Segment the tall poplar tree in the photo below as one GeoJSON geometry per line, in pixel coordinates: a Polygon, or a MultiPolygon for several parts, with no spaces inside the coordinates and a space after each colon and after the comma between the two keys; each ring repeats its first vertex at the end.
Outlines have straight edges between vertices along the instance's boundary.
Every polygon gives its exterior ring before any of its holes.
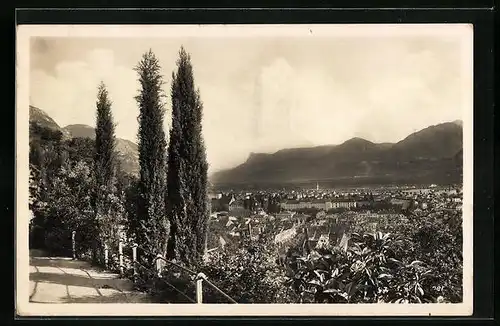
{"type": "Polygon", "coordinates": [[[201,260],[205,246],[208,219],[207,174],[208,167],[202,133],[202,115],[203,105],[201,101],[199,91],[195,89],[193,70],[190,60],[190,55],[181,47],[179,54],[179,58],[177,62],[177,71],[172,74],[171,98],[172,104],[172,123],[170,133],[168,153],[167,194],[167,211],[171,224],[168,252],[169,257],[178,259],[189,265],[197,264],[201,260]]]}
{"type": "Polygon", "coordinates": [[[103,243],[101,243],[112,236],[112,233],[117,226],[113,218],[111,210],[110,196],[114,191],[114,182],[116,162],[115,151],[115,127],[111,107],[111,102],[105,85],[102,81],[98,87],[96,106],[96,118],[94,164],[94,181],[96,186],[95,203],[94,207],[96,219],[91,225],[91,232],[94,239],[94,260],[101,260],[103,243]]]}
{"type": "Polygon", "coordinates": [[[139,129],[138,133],[140,174],[138,185],[137,219],[132,224],[137,242],[141,246],[138,251],[151,262],[155,255],[159,254],[166,255],[168,234],[170,228],[165,209],[166,179],[166,142],[164,128],[164,94],[162,90],[163,78],[160,72],[161,68],[158,60],[150,49],[142,57],[135,69],[139,76],[140,92],[136,99],[139,106],[139,129]]]}
{"type": "Polygon", "coordinates": [[[96,107],[97,107],[96,122],[96,127],[95,131],[96,135],[95,142],[95,168],[97,185],[103,187],[109,187],[113,184],[115,168],[115,126],[113,122],[113,117],[111,109],[111,104],[105,84],[101,82],[98,88],[98,93],[96,107]]]}

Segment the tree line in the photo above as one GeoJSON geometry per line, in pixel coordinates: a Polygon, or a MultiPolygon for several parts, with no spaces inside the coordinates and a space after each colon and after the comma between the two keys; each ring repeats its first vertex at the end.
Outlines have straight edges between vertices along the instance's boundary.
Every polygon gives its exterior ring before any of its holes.
{"type": "Polygon", "coordinates": [[[176,69],[172,72],[170,93],[171,105],[171,126],[168,136],[164,129],[167,95],[163,88],[165,84],[159,61],[152,50],[146,51],[134,69],[138,74],[139,91],[135,98],[139,110],[138,149],[140,171],[137,179],[122,173],[117,157],[112,97],[103,81],[97,86],[95,140],[78,138],[65,140],[61,133],[35,124],[30,127],[30,208],[33,213],[32,226],[42,232],[33,232],[30,243],[50,249],[55,254],[66,254],[70,246],[69,231],[77,230],[79,252],[86,252],[96,262],[102,263],[104,247],[113,244],[125,225],[128,236],[141,245],[139,255],[145,263],[151,264],[156,254],[180,261],[188,266],[199,264],[204,251],[209,211],[207,192],[208,166],[202,134],[202,117],[203,105],[199,91],[195,85],[190,55],[181,47],[176,69]]]}

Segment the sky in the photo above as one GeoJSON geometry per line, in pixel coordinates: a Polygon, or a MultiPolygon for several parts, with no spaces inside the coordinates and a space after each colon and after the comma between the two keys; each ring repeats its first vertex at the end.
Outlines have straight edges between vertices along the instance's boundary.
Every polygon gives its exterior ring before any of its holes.
{"type": "MultiPolygon", "coordinates": [[[[119,37],[106,30],[98,34],[73,36],[69,33],[49,36],[30,37],[30,104],[45,110],[61,127],[71,124],[95,125],[95,104],[98,84],[102,80],[107,86],[112,102],[117,136],[137,142],[137,126],[138,106],[134,99],[140,89],[134,68],[143,53],[151,49],[159,60],[165,80],[164,91],[169,94],[171,74],[175,69],[179,50],[182,45],[190,53],[194,71],[195,84],[199,88],[204,105],[203,132],[211,172],[243,163],[251,152],[273,152],[283,148],[337,144],[356,136],[375,142],[397,142],[412,133],[431,125],[461,119],[468,103],[464,102],[464,93],[472,93],[472,70],[464,59],[464,33],[422,32],[416,27],[406,34],[399,25],[396,33],[382,26],[372,26],[353,33],[346,26],[343,33],[321,33],[313,28],[307,33],[273,33],[245,35],[250,29],[207,36],[203,34],[143,33],[141,37],[119,37]]],[[[165,131],[169,129],[171,108],[168,95],[166,99],[165,131]]]]}

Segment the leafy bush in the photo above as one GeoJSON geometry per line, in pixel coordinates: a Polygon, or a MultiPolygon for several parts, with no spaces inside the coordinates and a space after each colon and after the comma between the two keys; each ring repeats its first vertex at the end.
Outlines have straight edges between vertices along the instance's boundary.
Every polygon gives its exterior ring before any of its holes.
{"type": "Polygon", "coordinates": [[[92,212],[91,197],[93,184],[90,166],[83,162],[79,162],[72,166],[68,165],[63,166],[55,178],[52,180],[53,186],[48,194],[50,200],[44,213],[45,217],[46,242],[46,246],[49,251],[56,252],[65,252],[70,255],[72,250],[71,239],[71,234],[74,229],[77,232],[79,249],[84,250],[92,239],[92,230],[93,226],[91,222],[92,212]]]}
{"type": "Polygon", "coordinates": [[[462,254],[462,215],[460,210],[436,209],[437,210],[415,211],[405,216],[401,214],[377,215],[357,215],[351,218],[352,223],[346,223],[349,232],[364,233],[373,232],[374,228],[379,231],[399,236],[400,244],[394,248],[395,257],[399,257],[407,262],[418,260],[423,261],[432,269],[435,276],[434,283],[426,292],[433,297],[442,297],[451,302],[462,302],[462,294],[463,259],[462,254]]]}
{"type": "MultiPolygon", "coordinates": [[[[197,272],[203,272],[209,281],[215,285],[227,295],[239,303],[283,303],[298,302],[298,296],[284,285],[285,277],[283,269],[277,263],[277,257],[275,249],[270,243],[244,240],[241,246],[237,248],[227,248],[219,252],[214,253],[204,262],[197,267],[197,272]]],[[[154,280],[150,278],[146,287],[154,288],[154,293],[160,302],[188,303],[196,299],[196,275],[192,275],[173,266],[168,266],[162,275],[162,280],[154,280]]],[[[205,282],[203,288],[203,303],[231,303],[229,299],[205,282]]]]}
{"type": "MultiPolygon", "coordinates": [[[[262,241],[245,241],[240,247],[233,251],[225,250],[214,253],[212,257],[205,263],[202,269],[207,276],[211,280],[224,291],[235,300],[240,303],[285,303],[295,299],[294,293],[289,293],[288,289],[283,286],[285,279],[284,271],[277,263],[277,250],[271,243],[262,241]]],[[[221,302],[227,302],[227,299],[219,296],[221,302]]]]}
{"type": "Polygon", "coordinates": [[[351,245],[347,251],[333,250],[327,250],[313,251],[305,257],[291,256],[287,263],[287,279],[286,284],[298,294],[302,303],[362,303],[393,302],[432,302],[436,300],[425,291],[432,285],[433,276],[430,269],[421,261],[407,262],[396,258],[395,251],[402,244],[402,240],[387,233],[378,232],[374,234],[352,235],[351,245]]]}

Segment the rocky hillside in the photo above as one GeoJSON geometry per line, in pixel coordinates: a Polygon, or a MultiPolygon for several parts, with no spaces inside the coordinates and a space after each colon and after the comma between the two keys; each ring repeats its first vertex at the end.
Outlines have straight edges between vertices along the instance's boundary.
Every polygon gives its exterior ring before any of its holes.
{"type": "MultiPolygon", "coordinates": [[[[116,151],[122,168],[125,172],[137,175],[139,173],[138,152],[138,145],[126,139],[116,138],[116,151]]],[[[88,138],[95,139],[95,129],[91,126],[80,124],[76,124],[72,125],[69,125],[63,128],[65,131],[73,137],[88,138]]]]}
{"type": "Polygon", "coordinates": [[[70,137],[67,131],[63,130],[47,113],[40,109],[36,107],[30,105],[29,110],[29,119],[30,125],[36,124],[42,127],[49,128],[49,129],[61,132],[64,138],[70,137]]]}
{"type": "MultiPolygon", "coordinates": [[[[95,139],[95,129],[90,126],[81,124],[69,125],[63,128],[62,128],[44,111],[34,106],[30,106],[30,124],[37,124],[44,127],[60,131],[64,138],[88,138],[95,139]]],[[[126,172],[132,174],[137,175],[139,171],[138,154],[138,146],[133,142],[125,139],[117,138],[116,141],[116,152],[122,169],[126,172]]]]}

